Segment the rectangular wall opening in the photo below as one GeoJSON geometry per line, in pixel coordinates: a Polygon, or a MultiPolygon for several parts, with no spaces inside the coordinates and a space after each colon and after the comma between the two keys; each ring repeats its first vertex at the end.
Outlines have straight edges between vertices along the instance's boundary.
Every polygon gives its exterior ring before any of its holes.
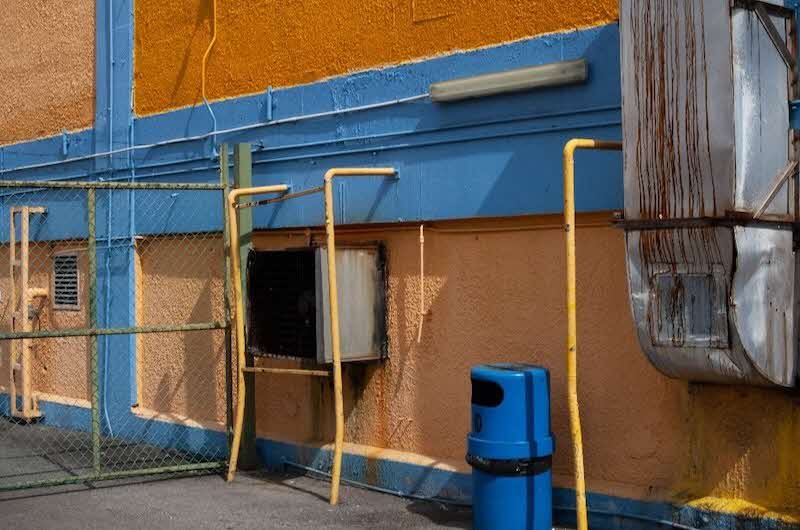
{"type": "MultiPolygon", "coordinates": [[[[251,251],[248,257],[247,327],[248,349],[252,355],[295,358],[324,364],[332,362],[332,349],[330,335],[327,252],[324,246],[285,250],[251,251]]],[[[386,285],[385,256],[382,247],[373,244],[337,247],[336,258],[341,353],[343,361],[369,361],[383,358],[387,355],[386,312],[386,285]]]]}
{"type": "Polygon", "coordinates": [[[247,272],[248,282],[248,347],[253,355],[291,357],[303,359],[316,360],[317,352],[316,318],[315,257],[313,248],[276,251],[251,251],[248,258],[247,272]]]}

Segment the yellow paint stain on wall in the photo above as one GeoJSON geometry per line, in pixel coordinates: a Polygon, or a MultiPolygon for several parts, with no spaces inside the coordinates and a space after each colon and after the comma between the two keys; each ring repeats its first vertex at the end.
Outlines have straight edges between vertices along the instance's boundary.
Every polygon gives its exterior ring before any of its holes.
{"type": "MultiPolygon", "coordinates": [[[[534,2],[526,0],[312,0],[245,2],[230,0],[218,0],[218,40],[209,60],[207,92],[212,100],[262,91],[269,87],[291,86],[373,67],[404,62],[458,50],[466,50],[548,33],[600,25],[615,20],[618,15],[618,0],[541,0],[534,2]]],[[[211,38],[211,0],[189,0],[181,2],[165,2],[158,0],[135,0],[135,113],[145,115],[199,103],[201,59],[211,38]]]]}
{"type": "Polygon", "coordinates": [[[74,130],[92,126],[94,112],[95,0],[76,0],[67,2],[18,0],[2,1],[2,14],[0,18],[0,145],[56,134],[63,129],[74,130]]]}
{"type": "Polygon", "coordinates": [[[794,516],[786,513],[776,512],[762,506],[747,501],[742,499],[730,499],[711,497],[705,497],[703,498],[694,500],[687,503],[688,505],[701,510],[719,513],[732,514],[744,518],[762,518],[773,519],[789,523],[800,523],[800,516],[794,516]]]}
{"type": "Polygon", "coordinates": [[[800,461],[796,458],[797,447],[800,442],[800,398],[786,391],[777,389],[692,384],[690,390],[689,429],[691,458],[691,471],[684,486],[683,498],[700,507],[747,516],[800,519],[800,461]]]}

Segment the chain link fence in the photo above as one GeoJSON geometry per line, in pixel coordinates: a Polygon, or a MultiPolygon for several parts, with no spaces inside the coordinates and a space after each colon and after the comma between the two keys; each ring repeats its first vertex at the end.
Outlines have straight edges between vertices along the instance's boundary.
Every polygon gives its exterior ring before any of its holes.
{"type": "Polygon", "coordinates": [[[109,182],[56,182],[0,181],[0,491],[78,483],[150,474],[211,471],[223,468],[227,458],[232,396],[231,344],[224,225],[224,184],[156,184],[109,182]]]}

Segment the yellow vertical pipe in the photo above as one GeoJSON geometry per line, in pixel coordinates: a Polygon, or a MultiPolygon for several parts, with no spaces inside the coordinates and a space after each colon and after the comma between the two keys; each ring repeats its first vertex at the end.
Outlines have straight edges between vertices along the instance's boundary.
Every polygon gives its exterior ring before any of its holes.
{"type": "Polygon", "coordinates": [[[420,290],[419,295],[420,295],[418,323],[417,343],[421,343],[422,334],[425,310],[425,284],[424,261],[424,246],[425,242],[424,233],[424,224],[421,224],[419,230],[420,260],[420,290]]]}
{"type": "Polygon", "coordinates": [[[338,307],[338,297],[336,277],[334,217],[334,209],[332,185],[333,179],[340,176],[393,176],[397,172],[392,168],[335,168],[328,171],[324,177],[325,219],[327,242],[327,260],[329,295],[329,309],[331,325],[331,336],[334,384],[335,423],[336,429],[335,436],[330,498],[330,504],[335,506],[338,502],[341,476],[341,468],[344,438],[344,412],[342,390],[342,381],[338,307]]]}
{"type": "MultiPolygon", "coordinates": [[[[334,212],[332,185],[333,179],[340,176],[393,176],[397,172],[392,168],[336,168],[328,171],[324,178],[325,221],[327,241],[329,303],[334,380],[334,397],[336,424],[330,503],[334,505],[338,503],[344,438],[344,411],[342,389],[341,355],[338,310],[338,295],[336,278],[334,212]]],[[[241,291],[241,280],[240,261],[237,249],[239,245],[236,205],[239,197],[259,194],[289,191],[285,185],[238,189],[231,192],[228,197],[231,266],[234,276],[232,284],[235,306],[233,318],[236,329],[238,372],[237,404],[235,417],[233,438],[227,480],[232,481],[235,475],[237,465],[243,425],[244,405],[244,371],[245,351],[243,295],[241,291]]]]}
{"type": "MultiPolygon", "coordinates": [[[[237,399],[233,439],[231,447],[227,480],[232,482],[236,472],[241,441],[245,403],[245,381],[243,369],[245,365],[245,346],[243,293],[241,291],[241,273],[239,252],[238,212],[236,207],[239,197],[260,194],[287,192],[289,188],[285,185],[268,186],[236,189],[231,191],[228,196],[228,215],[230,238],[231,243],[229,249],[233,279],[232,289],[234,297],[235,307],[232,316],[236,330],[237,364],[237,399]]],[[[227,163],[227,160],[221,160],[220,163],[227,163]]]]}
{"type": "MultiPolygon", "coordinates": [[[[10,230],[10,260],[9,276],[11,288],[10,300],[11,308],[11,324],[9,329],[13,331],[17,331],[16,324],[18,302],[17,297],[15,265],[16,259],[16,228],[15,217],[18,209],[12,207],[10,210],[10,218],[9,222],[10,230]]],[[[18,341],[13,339],[10,343],[9,384],[10,388],[10,413],[12,417],[18,416],[19,412],[17,406],[17,394],[15,376],[15,366],[17,363],[17,351],[18,341]]]]}
{"type": "Polygon", "coordinates": [[[568,400],[571,432],[573,445],[576,504],[578,530],[588,530],[587,508],[585,486],[584,463],[577,383],[577,328],[575,220],[574,179],[574,152],[579,149],[622,150],[621,142],[602,141],[583,139],[572,139],[564,146],[564,226],[566,234],[566,262],[567,350],[567,368],[568,400]]]}
{"type": "MultiPolygon", "coordinates": [[[[21,265],[21,287],[20,291],[21,301],[20,311],[22,323],[22,331],[29,332],[31,328],[29,318],[29,301],[28,297],[29,269],[29,231],[30,211],[29,207],[25,206],[21,210],[21,253],[20,257],[21,265]]],[[[32,394],[30,358],[30,339],[21,339],[21,369],[23,408],[22,415],[27,420],[31,419],[33,411],[32,404],[32,394]]]]}
{"type": "Polygon", "coordinates": [[[335,416],[335,430],[334,451],[330,500],[330,504],[335,506],[338,502],[344,437],[344,413],[343,406],[341,360],[338,307],[338,297],[336,277],[336,259],[333,204],[332,180],[337,173],[334,169],[325,174],[324,183],[325,217],[325,223],[327,243],[327,261],[329,296],[330,325],[333,363],[334,396],[335,416]]]}

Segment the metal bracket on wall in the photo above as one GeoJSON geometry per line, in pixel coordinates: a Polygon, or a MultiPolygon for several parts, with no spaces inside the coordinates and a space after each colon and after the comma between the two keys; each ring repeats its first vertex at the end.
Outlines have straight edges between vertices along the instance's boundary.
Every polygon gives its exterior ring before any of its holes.
{"type": "Polygon", "coordinates": [[[795,129],[800,129],[800,100],[794,100],[789,102],[789,120],[790,128],[795,129]]]}
{"type": "Polygon", "coordinates": [[[761,219],[766,210],[772,202],[786,181],[797,173],[798,161],[791,161],[776,177],[770,190],[770,191],[754,214],[754,219],[761,219]]]}
{"type": "Polygon", "coordinates": [[[796,61],[791,51],[786,44],[772,21],[770,15],[767,11],[763,2],[754,2],[753,9],[762,25],[766,31],[776,49],[788,67],[793,70],[796,65],[796,61]]]}

